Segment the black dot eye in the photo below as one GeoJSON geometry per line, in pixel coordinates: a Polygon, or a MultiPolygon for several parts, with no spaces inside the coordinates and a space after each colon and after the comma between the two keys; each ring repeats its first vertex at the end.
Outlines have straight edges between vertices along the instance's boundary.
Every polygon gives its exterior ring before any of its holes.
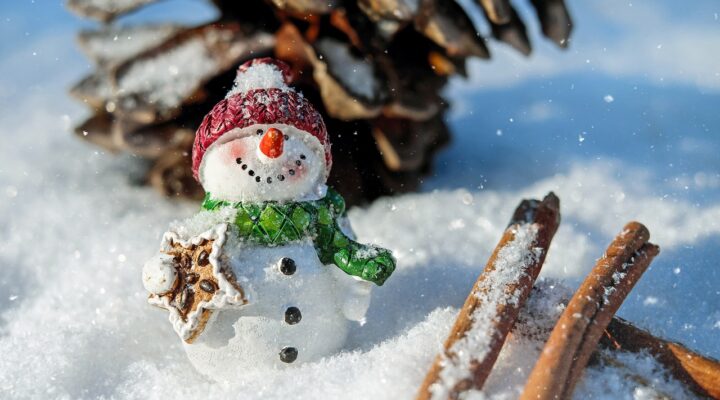
{"type": "Polygon", "coordinates": [[[296,271],[297,268],[294,260],[286,257],[281,259],[280,264],[280,268],[281,272],[285,275],[293,275],[296,271]]]}
{"type": "Polygon", "coordinates": [[[266,182],[270,184],[271,182],[272,184],[272,179],[271,177],[267,177],[266,182]]]}
{"type": "Polygon", "coordinates": [[[260,176],[257,176],[255,179],[255,181],[259,183],[261,180],[260,176]]]}
{"type": "Polygon", "coordinates": [[[258,129],[256,132],[257,135],[261,135],[263,132],[263,130],[262,129],[258,129]]]}
{"type": "Polygon", "coordinates": [[[254,176],[255,174],[256,173],[252,170],[249,170],[248,174],[251,176],[254,176]]]}
{"type": "Polygon", "coordinates": [[[284,140],[289,140],[289,137],[286,133],[284,136],[284,140]]]}
{"type": "Polygon", "coordinates": [[[295,173],[294,169],[291,169],[288,171],[291,176],[295,174],[295,173]]]}
{"type": "Polygon", "coordinates": [[[235,160],[237,164],[241,164],[242,163],[242,159],[239,157],[237,158],[235,159],[237,160],[235,160]]]}
{"type": "Polygon", "coordinates": [[[298,167],[299,166],[301,165],[301,161],[300,160],[296,160],[295,163],[298,167]]]}
{"type": "Polygon", "coordinates": [[[284,181],[285,178],[284,175],[280,174],[282,175],[278,175],[277,178],[280,181],[284,181]]]}
{"type": "Polygon", "coordinates": [[[301,154],[300,157],[301,160],[305,160],[306,158],[307,157],[303,154],[301,154]]]}
{"type": "Polygon", "coordinates": [[[246,170],[247,168],[247,164],[243,164],[241,167],[242,170],[246,170]]]}

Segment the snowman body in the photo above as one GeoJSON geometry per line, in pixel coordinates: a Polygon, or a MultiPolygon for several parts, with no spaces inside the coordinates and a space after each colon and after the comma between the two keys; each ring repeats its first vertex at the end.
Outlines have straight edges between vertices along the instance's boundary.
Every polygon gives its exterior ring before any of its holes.
{"type": "Polygon", "coordinates": [[[197,340],[190,344],[184,344],[187,355],[198,371],[219,381],[230,380],[251,369],[283,367],[291,363],[313,361],[337,351],[343,344],[351,322],[347,319],[342,310],[343,296],[339,289],[344,286],[340,280],[353,278],[338,275],[334,266],[326,266],[321,263],[311,242],[307,240],[277,247],[235,245],[232,240],[226,244],[227,262],[247,290],[249,300],[248,305],[236,310],[227,310],[217,314],[197,340]]]}

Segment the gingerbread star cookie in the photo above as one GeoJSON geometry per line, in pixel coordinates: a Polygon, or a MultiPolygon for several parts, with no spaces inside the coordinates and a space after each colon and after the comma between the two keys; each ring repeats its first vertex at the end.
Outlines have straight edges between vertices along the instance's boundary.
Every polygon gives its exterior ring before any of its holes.
{"type": "Polygon", "coordinates": [[[149,303],[166,309],[170,312],[169,319],[178,335],[187,343],[192,343],[202,332],[215,311],[225,308],[238,308],[248,303],[245,293],[230,268],[223,264],[221,256],[227,233],[227,224],[220,224],[199,235],[183,240],[177,233],[170,231],[164,235],[161,247],[161,253],[146,263],[143,272],[143,282],[146,288],[150,292],[149,303]]]}

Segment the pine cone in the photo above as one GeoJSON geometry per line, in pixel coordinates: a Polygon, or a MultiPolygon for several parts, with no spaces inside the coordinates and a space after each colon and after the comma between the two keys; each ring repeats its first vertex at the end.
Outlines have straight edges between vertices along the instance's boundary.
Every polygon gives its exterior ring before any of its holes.
{"type": "MultiPolygon", "coordinates": [[[[293,69],[294,83],[324,114],[334,144],[335,162],[329,182],[345,194],[350,204],[384,195],[416,189],[422,176],[430,170],[433,155],[450,139],[444,116],[447,104],[440,93],[450,75],[464,74],[467,57],[489,58],[489,50],[465,9],[453,0],[213,0],[221,15],[217,21],[194,28],[172,24],[129,26],[109,24],[114,19],[158,0],[68,0],[68,7],[77,14],[106,23],[99,29],[80,32],[79,44],[98,69],[77,83],[70,93],[91,107],[94,114],[75,129],[81,137],[114,152],[127,151],[151,161],[147,181],[167,195],[202,196],[202,189],[193,181],[189,165],[193,134],[203,115],[227,93],[238,65],[251,58],[270,55],[287,61],[293,69]]],[[[507,43],[525,55],[531,50],[525,27],[508,0],[476,0],[496,39],[507,43]]],[[[565,48],[573,24],[562,0],[532,0],[544,35],[565,48]]]]}

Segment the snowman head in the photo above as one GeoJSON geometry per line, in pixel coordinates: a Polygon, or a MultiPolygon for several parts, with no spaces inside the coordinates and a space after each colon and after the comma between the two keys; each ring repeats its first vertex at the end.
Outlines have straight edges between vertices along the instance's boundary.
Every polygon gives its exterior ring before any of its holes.
{"type": "Polygon", "coordinates": [[[267,58],[248,61],[239,68],[234,87],[225,99],[216,105],[203,121],[197,132],[193,150],[193,173],[207,191],[217,200],[257,202],[262,201],[286,201],[321,197],[325,189],[325,183],[331,167],[330,145],[322,117],[304,97],[287,86],[289,79],[288,67],[284,63],[267,58]]]}

